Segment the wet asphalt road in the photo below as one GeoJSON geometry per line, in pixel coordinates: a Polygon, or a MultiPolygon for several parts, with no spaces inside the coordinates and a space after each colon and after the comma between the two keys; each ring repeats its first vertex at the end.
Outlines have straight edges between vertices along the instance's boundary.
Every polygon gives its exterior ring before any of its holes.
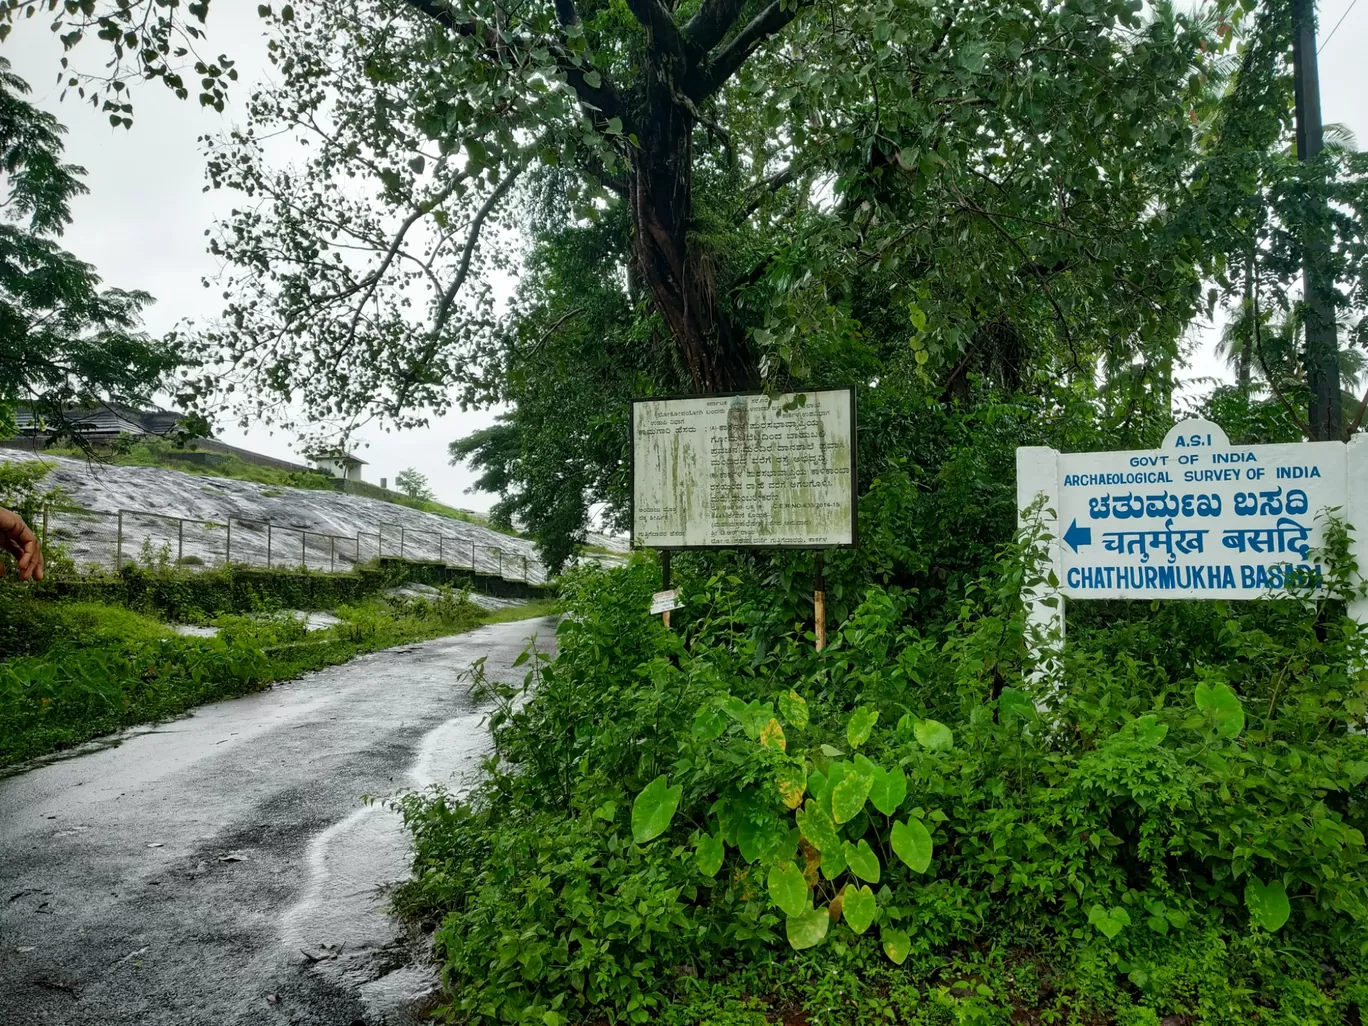
{"type": "Polygon", "coordinates": [[[545,650],[554,644],[554,622],[548,619],[483,627],[472,633],[374,654],[246,698],[199,708],[193,716],[125,735],[122,745],[87,752],[0,781],[0,1026],[55,1024],[202,1026],[297,1024],[336,1026],[404,1022],[416,998],[431,989],[431,972],[412,959],[416,946],[385,913],[386,899],[377,889],[407,873],[407,843],[396,814],[360,801],[438,782],[456,786],[472,777],[487,746],[486,730],[456,676],[482,655],[490,677],[521,679],[511,664],[534,632],[545,650]]]}

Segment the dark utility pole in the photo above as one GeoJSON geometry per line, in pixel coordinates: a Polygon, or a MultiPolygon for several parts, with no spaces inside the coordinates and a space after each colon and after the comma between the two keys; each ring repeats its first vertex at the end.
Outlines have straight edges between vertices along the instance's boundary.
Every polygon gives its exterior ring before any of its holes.
{"type": "MultiPolygon", "coordinates": [[[[1333,289],[1328,269],[1329,251],[1325,235],[1325,224],[1328,214],[1324,196],[1317,196],[1306,226],[1303,283],[1305,302],[1305,362],[1310,398],[1309,422],[1314,440],[1339,440],[1343,438],[1339,372],[1333,289]]],[[[1323,133],[1318,78],[1314,0],[1291,0],[1293,27],[1293,51],[1297,158],[1300,163],[1314,162],[1323,149],[1323,133]]]]}

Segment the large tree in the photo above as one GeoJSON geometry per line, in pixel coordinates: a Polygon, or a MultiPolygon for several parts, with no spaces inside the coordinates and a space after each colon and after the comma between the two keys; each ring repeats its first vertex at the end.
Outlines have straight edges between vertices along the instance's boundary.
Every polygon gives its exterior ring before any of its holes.
{"type": "MultiPolygon", "coordinates": [[[[487,0],[316,0],[270,10],[278,83],[251,93],[248,125],[214,149],[211,180],[249,197],[215,239],[228,264],[229,316],[209,341],[257,385],[343,418],[377,410],[400,419],[445,401],[499,329],[494,283],[514,224],[506,200],[532,168],[557,168],[583,219],[619,203],[630,213],[622,276],[629,295],[656,314],[685,388],[706,391],[748,385],[790,362],[792,324],[770,324],[788,298],[777,296],[813,280],[776,271],[775,252],[857,279],[869,264],[952,254],[955,231],[996,237],[990,265],[975,279],[982,296],[963,323],[937,324],[927,351],[954,350],[956,367],[979,326],[1001,319],[991,291],[1004,281],[1048,307],[1057,335],[1085,362],[1077,337],[1101,316],[1122,349],[1135,347],[1161,300],[1153,241],[1185,159],[1199,38],[1189,23],[1166,14],[1147,25],[1133,0],[817,5],[803,0],[603,3],[589,0],[509,4],[487,0]],[[310,157],[286,168],[266,140],[284,133],[308,142],[310,157]],[[843,210],[839,236],[811,234],[809,217],[836,202],[843,210]],[[919,219],[898,227],[900,207],[928,192],[919,219]],[[1066,279],[1082,268],[1094,298],[1066,279]],[[738,251],[732,233],[739,226],[755,245],[738,251]],[[720,192],[700,204],[700,180],[720,192]]],[[[208,6],[144,3],[87,4],[57,21],[73,45],[83,32],[115,41],[122,64],[104,78],[112,118],[132,115],[119,72],[151,73],[186,91],[173,57],[189,62],[208,6]]],[[[198,59],[204,103],[219,104],[231,64],[198,59]]],[[[18,1],[11,16],[43,4],[18,1]]]]}
{"type": "Polygon", "coordinates": [[[62,124],[24,99],[30,88],[0,57],[0,163],[7,188],[0,225],[0,436],[13,432],[13,407],[22,403],[55,434],[72,436],[73,428],[63,413],[70,407],[112,401],[145,405],[177,361],[172,347],[149,339],[138,330],[140,312],[152,299],[147,293],[103,288],[94,268],[61,247],[58,240],[71,221],[71,200],[85,192],[81,168],[63,162],[62,124]]]}

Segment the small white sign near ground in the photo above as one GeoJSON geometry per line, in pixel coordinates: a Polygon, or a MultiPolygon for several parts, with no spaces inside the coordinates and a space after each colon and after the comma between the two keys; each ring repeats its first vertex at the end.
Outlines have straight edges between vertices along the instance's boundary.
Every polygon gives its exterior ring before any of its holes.
{"type": "MultiPolygon", "coordinates": [[[[1063,632],[1063,599],[1255,599],[1300,593],[1322,587],[1325,570],[1315,554],[1324,541],[1327,514],[1334,513],[1355,529],[1354,544],[1360,567],[1368,570],[1368,445],[1360,435],[1350,443],[1327,442],[1245,446],[1231,444],[1222,428],[1206,420],[1187,420],[1174,427],[1157,450],[1066,454],[1044,447],[1024,447],[1017,450],[1018,506],[1023,512],[1044,496],[1042,524],[1049,533],[1049,565],[1059,585],[1028,596],[1033,604],[1032,620],[1063,632]]],[[[1353,612],[1362,622],[1368,610],[1360,601],[1353,612]]]]}
{"type": "Polygon", "coordinates": [[[855,545],[856,414],[853,388],[775,395],[745,394],[634,401],[632,405],[633,546],[662,549],[768,547],[839,547],[855,545]]]}

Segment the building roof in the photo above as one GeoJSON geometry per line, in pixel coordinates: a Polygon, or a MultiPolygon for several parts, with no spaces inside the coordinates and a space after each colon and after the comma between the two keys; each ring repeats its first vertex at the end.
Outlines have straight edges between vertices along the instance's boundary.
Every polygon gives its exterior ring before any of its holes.
{"type": "Polygon", "coordinates": [[[368,465],[367,461],[361,459],[353,454],[338,450],[323,451],[307,454],[306,458],[314,462],[329,461],[353,465],[368,465]]]}
{"type": "MultiPolygon", "coordinates": [[[[61,416],[83,434],[95,435],[127,433],[137,435],[165,435],[170,433],[184,417],[182,413],[157,409],[141,410],[118,403],[108,403],[90,407],[68,407],[63,409],[61,416]]],[[[39,418],[30,407],[20,405],[15,408],[15,418],[21,433],[35,434],[40,431],[39,418]]]]}

